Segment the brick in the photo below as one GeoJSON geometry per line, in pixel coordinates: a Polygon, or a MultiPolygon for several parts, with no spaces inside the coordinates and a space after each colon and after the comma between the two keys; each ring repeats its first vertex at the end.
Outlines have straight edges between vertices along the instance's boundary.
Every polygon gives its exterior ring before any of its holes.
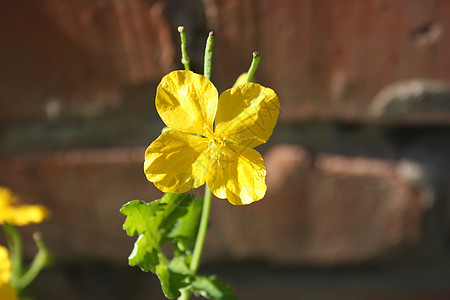
{"type": "MultiPolygon", "coordinates": [[[[445,1],[394,1],[382,0],[361,2],[357,0],[347,1],[249,1],[229,0],[216,2],[217,20],[216,35],[217,39],[216,73],[224,88],[230,86],[235,78],[248,67],[252,51],[259,50],[263,56],[256,76],[258,81],[273,88],[279,95],[283,111],[282,120],[316,120],[372,121],[370,114],[371,107],[378,92],[398,81],[416,78],[450,80],[450,60],[448,53],[450,46],[450,20],[448,16],[450,3],[445,1]]],[[[417,118],[419,124],[428,124],[430,117],[417,118]]],[[[448,121],[450,114],[448,108],[444,116],[448,121]]],[[[403,117],[399,121],[408,120],[403,117]]]]}
{"type": "Polygon", "coordinates": [[[213,206],[211,234],[209,235],[210,259],[218,259],[224,256],[239,260],[260,259],[286,264],[307,264],[318,265],[351,264],[365,262],[391,254],[393,249],[400,249],[405,245],[413,247],[418,245],[422,236],[421,220],[424,214],[424,201],[419,188],[399,173],[394,163],[385,160],[364,158],[352,158],[336,155],[322,154],[314,159],[298,146],[281,145],[272,147],[265,156],[268,175],[267,179],[268,191],[265,198],[259,202],[243,207],[232,207],[224,201],[214,201],[213,206]]]}
{"type": "Polygon", "coordinates": [[[173,34],[166,17],[166,2],[157,0],[147,1],[140,0],[122,1],[56,1],[1,2],[0,7],[0,27],[9,29],[0,31],[0,64],[2,68],[0,75],[0,103],[1,107],[0,116],[2,120],[51,117],[59,106],[69,107],[75,113],[86,115],[95,115],[108,108],[120,105],[122,89],[148,81],[159,82],[160,78],[174,68],[175,47],[171,38],[173,34]]]}
{"type": "Polygon", "coordinates": [[[373,116],[378,120],[391,124],[432,124],[441,125],[450,124],[450,81],[428,80],[414,79],[416,80],[406,80],[394,83],[381,90],[375,97],[370,109],[373,116]]]}

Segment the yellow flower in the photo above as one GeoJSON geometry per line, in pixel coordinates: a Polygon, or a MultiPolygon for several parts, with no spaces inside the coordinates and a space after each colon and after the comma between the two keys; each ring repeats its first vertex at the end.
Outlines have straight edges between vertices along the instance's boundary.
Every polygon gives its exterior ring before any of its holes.
{"type": "Polygon", "coordinates": [[[40,205],[29,205],[13,206],[17,202],[17,198],[10,189],[4,187],[0,187],[0,225],[5,222],[6,222],[12,225],[22,226],[26,225],[30,223],[37,223],[41,222],[48,217],[49,213],[46,208],[40,205]]]}
{"type": "Polygon", "coordinates": [[[0,245],[0,285],[2,284],[9,283],[11,276],[11,263],[9,257],[8,251],[5,247],[0,245]]]}
{"type": "Polygon", "coordinates": [[[234,205],[248,204],[261,199],[265,195],[266,189],[265,179],[266,171],[262,156],[253,148],[266,142],[272,133],[279,113],[279,100],[274,91],[254,83],[246,83],[227,90],[218,97],[218,92],[210,80],[203,76],[189,71],[174,71],[164,77],[157,88],[156,107],[161,118],[170,129],[162,133],[146,150],[144,168],[147,179],[164,192],[183,193],[206,183],[216,197],[229,200],[234,205]]]}
{"type": "Polygon", "coordinates": [[[8,250],[4,247],[0,245],[0,299],[5,300],[17,300],[18,298],[16,293],[13,288],[9,284],[11,276],[11,264],[8,253],[8,250]]]}

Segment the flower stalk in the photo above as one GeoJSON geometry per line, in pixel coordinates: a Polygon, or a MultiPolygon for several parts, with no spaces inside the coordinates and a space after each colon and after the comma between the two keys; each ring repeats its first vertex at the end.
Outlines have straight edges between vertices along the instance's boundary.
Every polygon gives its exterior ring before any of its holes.
{"type": "Polygon", "coordinates": [[[181,52],[182,56],[181,61],[185,68],[185,70],[190,70],[190,59],[187,53],[186,48],[186,37],[183,26],[179,26],[178,28],[179,34],[180,32],[181,46],[181,52]]]}
{"type": "Polygon", "coordinates": [[[11,261],[11,270],[12,276],[10,282],[11,286],[16,290],[19,290],[18,285],[23,268],[22,266],[23,262],[22,251],[22,240],[20,235],[14,227],[8,223],[3,223],[3,227],[7,242],[10,253],[11,261]]]}
{"type": "Polygon", "coordinates": [[[259,64],[261,57],[260,53],[255,51],[252,55],[253,57],[252,62],[248,71],[247,80],[246,82],[249,83],[249,82],[253,82],[254,75],[259,65],[259,64]]]}
{"type": "Polygon", "coordinates": [[[208,186],[205,183],[205,190],[203,204],[202,213],[199,228],[192,258],[191,262],[190,267],[191,272],[195,274],[199,266],[205,239],[208,226],[209,218],[209,214],[211,205],[212,193],[208,186]]]}
{"type": "Polygon", "coordinates": [[[43,268],[49,263],[50,259],[50,254],[40,234],[38,233],[33,234],[33,238],[38,248],[38,252],[33,259],[32,263],[28,269],[16,282],[16,289],[21,290],[28,286],[38,275],[43,268]]]}
{"type": "Polygon", "coordinates": [[[204,76],[209,79],[211,79],[212,60],[214,41],[214,34],[212,30],[210,33],[209,31],[209,35],[206,42],[205,52],[204,59],[204,76]]]}
{"type": "Polygon", "coordinates": [[[6,237],[11,259],[11,275],[10,284],[15,291],[19,292],[26,288],[37,276],[44,267],[47,266],[50,260],[50,254],[46,246],[39,233],[34,233],[33,238],[38,248],[38,252],[35,256],[29,268],[23,268],[23,245],[21,237],[15,227],[5,222],[3,226],[6,237]]]}

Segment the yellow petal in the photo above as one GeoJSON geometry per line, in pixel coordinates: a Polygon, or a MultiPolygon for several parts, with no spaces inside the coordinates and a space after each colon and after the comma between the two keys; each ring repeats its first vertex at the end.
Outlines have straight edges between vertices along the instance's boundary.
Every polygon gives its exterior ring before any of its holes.
{"type": "Polygon", "coordinates": [[[44,206],[38,205],[23,205],[15,207],[11,207],[3,212],[1,215],[2,219],[12,225],[21,226],[27,225],[31,223],[39,223],[43,221],[48,218],[49,214],[48,210],[44,206]]]}
{"type": "Polygon", "coordinates": [[[183,193],[200,186],[204,184],[206,179],[206,174],[209,163],[208,140],[196,135],[183,133],[172,129],[161,134],[147,149],[145,154],[144,171],[148,180],[154,183],[157,188],[164,192],[183,193]]]}
{"type": "Polygon", "coordinates": [[[17,294],[13,288],[8,284],[0,284],[0,299],[5,300],[18,300],[18,298],[17,294]]]}
{"type": "Polygon", "coordinates": [[[9,188],[3,187],[0,186],[0,223],[1,221],[1,212],[8,208],[16,201],[16,197],[13,193],[9,188]]]}
{"type": "Polygon", "coordinates": [[[46,219],[50,215],[48,211],[44,206],[38,205],[16,205],[17,199],[10,189],[2,187],[0,187],[0,223],[7,222],[13,225],[19,226],[23,226],[32,223],[39,223],[46,219]]]}
{"type": "Polygon", "coordinates": [[[199,134],[205,136],[213,130],[213,123],[217,107],[218,97],[218,92],[210,80],[203,76],[189,71],[174,71],[163,77],[157,89],[156,100],[156,108],[161,118],[168,127],[183,132],[199,134]]]}
{"type": "Polygon", "coordinates": [[[215,133],[227,141],[246,146],[252,148],[267,141],[270,136],[277,121],[280,106],[278,97],[272,89],[263,87],[255,83],[246,83],[227,90],[220,95],[215,121],[216,125],[215,133]]]}
{"type": "Polygon", "coordinates": [[[264,197],[266,190],[265,178],[266,174],[263,158],[256,150],[242,146],[236,145],[228,144],[219,148],[216,153],[212,153],[213,159],[210,166],[206,181],[208,186],[216,197],[226,199],[231,203],[236,205],[249,204],[264,197]]]}
{"type": "MultiPolygon", "coordinates": [[[[9,283],[11,276],[11,264],[7,248],[4,247],[0,245],[0,286],[3,284],[9,283]]],[[[0,297],[0,299],[4,299],[2,298],[0,297]]]]}

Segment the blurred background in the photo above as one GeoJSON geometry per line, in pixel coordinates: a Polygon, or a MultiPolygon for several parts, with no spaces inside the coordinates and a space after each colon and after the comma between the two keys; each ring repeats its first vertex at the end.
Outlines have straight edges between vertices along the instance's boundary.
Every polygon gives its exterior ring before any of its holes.
{"type": "Polygon", "coordinates": [[[438,0],[309,1],[205,0],[188,1],[162,0],[34,0],[32,1],[0,1],[0,184],[12,188],[25,203],[42,203],[52,211],[52,218],[45,223],[19,229],[25,235],[27,256],[30,260],[36,250],[30,235],[39,230],[56,258],[53,266],[41,273],[28,292],[37,299],[163,299],[157,278],[126,264],[134,242],[122,229],[125,217],[118,212],[124,203],[136,199],[151,201],[163,195],[143,175],[144,149],[158,136],[163,125],[154,107],[155,89],[161,78],[172,70],[181,69],[178,25],[185,25],[192,70],[202,73],[203,50],[208,32],[214,30],[216,40],[213,61],[213,80],[220,92],[230,87],[238,76],[249,68],[253,50],[263,55],[255,80],[277,91],[281,104],[279,122],[269,142],[259,148],[266,162],[268,191],[264,200],[246,207],[235,207],[222,200],[213,200],[210,232],[207,237],[202,273],[218,273],[221,279],[234,285],[239,299],[450,299],[450,177],[450,1],[438,0]]]}

